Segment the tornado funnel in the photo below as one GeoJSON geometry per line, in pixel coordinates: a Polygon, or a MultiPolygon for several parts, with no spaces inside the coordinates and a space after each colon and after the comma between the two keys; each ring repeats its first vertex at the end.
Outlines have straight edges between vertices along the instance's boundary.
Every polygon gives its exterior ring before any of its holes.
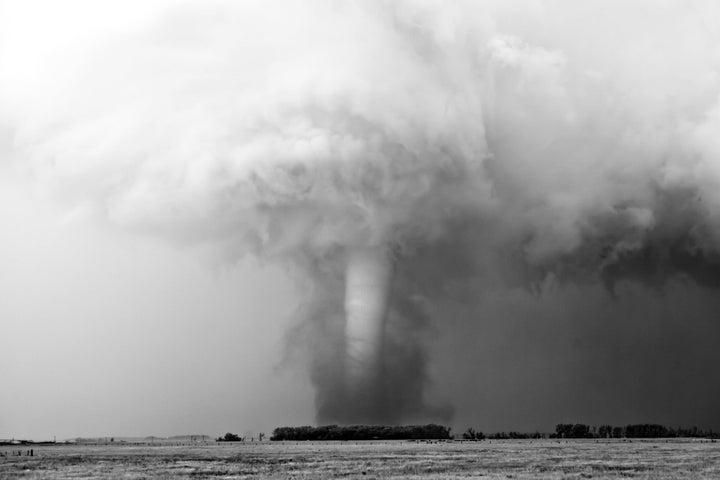
{"type": "Polygon", "coordinates": [[[377,382],[381,367],[383,340],[390,284],[393,271],[393,262],[386,246],[354,247],[349,250],[347,260],[345,302],[346,326],[346,366],[347,392],[351,394],[364,390],[373,390],[372,386],[377,382]]]}

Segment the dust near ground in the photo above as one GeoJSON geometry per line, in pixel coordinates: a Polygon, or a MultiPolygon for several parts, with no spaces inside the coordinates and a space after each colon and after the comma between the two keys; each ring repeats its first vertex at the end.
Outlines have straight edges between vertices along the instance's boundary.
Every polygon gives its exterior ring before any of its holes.
{"type": "Polygon", "coordinates": [[[281,479],[322,478],[410,478],[557,479],[584,478],[607,479],[633,478],[638,479],[701,479],[720,478],[720,444],[706,440],[605,441],[585,440],[562,441],[552,440],[487,441],[479,442],[407,442],[403,441],[363,442],[288,442],[243,444],[239,443],[171,446],[165,445],[62,445],[35,447],[33,456],[10,456],[20,448],[9,446],[0,450],[0,478],[54,479],[59,478],[167,478],[266,478],[281,479]]]}

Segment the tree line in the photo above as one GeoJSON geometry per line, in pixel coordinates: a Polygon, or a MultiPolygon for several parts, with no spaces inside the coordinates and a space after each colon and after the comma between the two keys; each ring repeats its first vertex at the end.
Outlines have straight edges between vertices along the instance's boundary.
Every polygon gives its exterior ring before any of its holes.
{"type": "Polygon", "coordinates": [[[279,427],[274,430],[270,439],[274,441],[281,441],[285,440],[300,441],[310,440],[317,441],[340,440],[433,440],[450,439],[450,428],[441,425],[429,424],[427,425],[393,426],[379,425],[351,425],[345,426],[331,425],[315,427],[311,426],[289,427],[279,427]]]}
{"type": "Polygon", "coordinates": [[[681,427],[672,428],[657,424],[631,424],[623,426],[602,425],[598,427],[578,423],[572,424],[556,424],[555,432],[550,434],[537,432],[531,433],[524,433],[512,431],[508,432],[498,432],[487,435],[470,427],[462,435],[462,439],[467,440],[502,439],[531,439],[550,438],[554,439],[561,438],[569,439],[636,438],[720,438],[720,434],[710,430],[703,430],[696,427],[685,428],[681,427]]]}
{"type": "Polygon", "coordinates": [[[530,433],[513,431],[505,432],[499,432],[491,433],[486,435],[481,431],[477,431],[472,428],[470,428],[462,434],[462,439],[467,440],[483,440],[487,439],[491,440],[498,439],[536,439],[547,438],[549,435],[539,432],[530,433]]]}
{"type": "Polygon", "coordinates": [[[658,424],[631,424],[623,426],[602,425],[598,427],[581,424],[557,424],[553,438],[718,438],[720,435],[712,430],[703,430],[696,427],[685,428],[681,427],[673,428],[658,424]]]}
{"type": "MultiPolygon", "coordinates": [[[[720,438],[720,433],[695,427],[685,428],[681,427],[673,428],[657,424],[631,424],[623,426],[602,425],[598,427],[579,423],[564,423],[556,425],[554,433],[543,433],[539,432],[527,433],[512,431],[487,434],[469,427],[461,436],[462,440],[507,439],[540,439],[544,438],[559,439],[646,438],[720,438]]],[[[435,424],[421,425],[393,426],[383,425],[340,425],[284,427],[275,428],[269,440],[275,441],[333,441],[356,440],[443,440],[455,438],[450,434],[451,428],[435,424]]],[[[228,432],[224,437],[216,438],[220,442],[230,442],[245,441],[244,437],[228,432]]],[[[265,434],[259,434],[258,438],[261,442],[265,434]]]]}

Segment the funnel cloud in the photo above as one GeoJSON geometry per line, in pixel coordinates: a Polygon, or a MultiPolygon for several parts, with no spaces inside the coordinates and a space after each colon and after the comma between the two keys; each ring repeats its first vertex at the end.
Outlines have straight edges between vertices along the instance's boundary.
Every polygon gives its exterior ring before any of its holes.
{"type": "MultiPolygon", "coordinates": [[[[302,293],[295,327],[288,335],[289,351],[303,361],[314,388],[319,423],[393,423],[476,418],[463,401],[466,391],[483,399],[476,407],[487,412],[503,408],[502,393],[535,391],[539,413],[515,397],[519,428],[546,428],[539,417],[567,420],[552,407],[552,391],[566,391],[580,422],[625,422],[620,404],[608,410],[581,395],[613,382],[630,392],[628,411],[641,412],[660,382],[649,365],[658,359],[670,378],[686,378],[685,390],[704,397],[699,422],[720,427],[720,416],[709,407],[720,393],[700,386],[717,378],[717,357],[704,342],[701,354],[683,366],[672,360],[686,350],[669,340],[677,333],[698,327],[709,343],[720,339],[720,326],[710,320],[720,279],[720,75],[720,7],[713,1],[548,2],[315,2],[141,2],[114,13],[77,1],[58,12],[58,25],[39,25],[26,1],[4,3],[0,49],[0,125],[12,138],[9,159],[53,199],[84,215],[181,244],[208,244],[229,266],[248,254],[285,266],[302,293]],[[634,378],[620,367],[645,337],[634,378]],[[576,379],[577,390],[557,384],[559,378],[576,379]],[[693,326],[684,327],[680,318],[689,308],[693,326]],[[11,26],[19,18],[29,18],[32,28],[11,26]],[[552,356],[560,352],[572,361],[571,367],[552,356]],[[590,331],[603,346],[585,344],[590,331]],[[538,355],[534,365],[524,363],[522,355],[538,355]],[[567,347],[556,348],[553,338],[565,339],[567,347]],[[636,377],[648,388],[632,390],[636,377]],[[609,318],[628,320],[612,327],[609,318]]],[[[652,422],[696,420],[667,412],[691,408],[691,402],[679,393],[654,410],[652,422]]]]}

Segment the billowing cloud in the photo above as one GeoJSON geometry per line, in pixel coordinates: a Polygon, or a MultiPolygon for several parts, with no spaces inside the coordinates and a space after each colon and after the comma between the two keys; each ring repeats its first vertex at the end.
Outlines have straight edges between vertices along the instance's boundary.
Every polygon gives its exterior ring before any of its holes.
{"type": "Polygon", "coordinates": [[[53,194],[72,205],[82,205],[124,227],[146,231],[178,241],[211,243],[229,260],[247,252],[290,264],[309,293],[294,337],[307,344],[320,421],[386,421],[446,417],[450,409],[431,405],[424,397],[429,376],[426,336],[429,326],[442,329],[444,315],[472,320],[478,292],[519,288],[542,293],[555,284],[603,285],[611,296],[619,282],[632,281],[656,291],[684,277],[703,288],[720,283],[720,188],[720,70],[718,6],[711,2],[454,2],[219,2],[141,5],[114,14],[81,2],[59,10],[57,21],[47,26],[26,3],[4,5],[4,25],[25,17],[23,28],[11,28],[2,36],[0,95],[2,122],[14,134],[12,157],[53,194]],[[357,356],[373,365],[367,379],[347,380],[357,356]]]}

